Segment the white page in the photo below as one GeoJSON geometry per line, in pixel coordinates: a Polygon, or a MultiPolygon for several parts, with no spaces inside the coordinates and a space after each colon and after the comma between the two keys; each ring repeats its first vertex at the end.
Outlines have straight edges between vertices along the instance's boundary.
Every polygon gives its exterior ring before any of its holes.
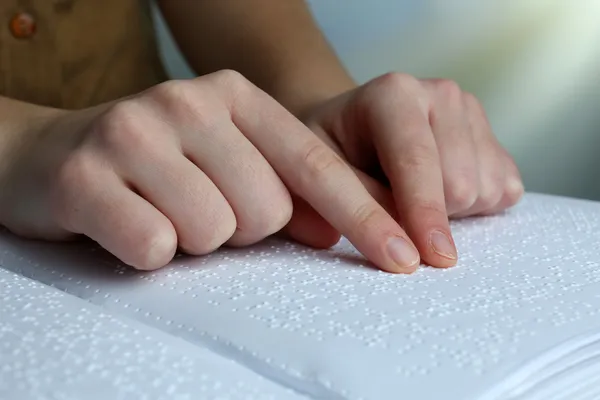
{"type": "MultiPolygon", "coordinates": [[[[70,252],[63,252],[50,245],[20,241],[9,237],[2,245],[1,265],[52,284],[113,311],[117,311],[176,334],[192,342],[204,343],[218,352],[234,358],[270,378],[320,398],[377,399],[406,398],[460,400],[477,399],[503,379],[507,378],[526,362],[544,354],[546,362],[574,350],[589,332],[600,331],[600,204],[590,202],[530,194],[516,208],[502,216],[464,220],[452,225],[460,254],[459,266],[446,270],[423,267],[413,275],[391,275],[370,268],[345,240],[332,251],[318,251],[270,240],[249,249],[224,250],[202,258],[177,258],[169,267],[152,273],[138,273],[122,267],[101,251],[72,246],[70,252]]],[[[531,362],[501,390],[519,385],[519,381],[538,370],[542,366],[531,362]]]]}
{"type": "Polygon", "coordinates": [[[119,319],[88,303],[59,291],[0,268],[0,400],[84,400],[203,399],[300,399],[300,397],[271,383],[229,360],[224,359],[208,351],[133,321],[119,319]]]}

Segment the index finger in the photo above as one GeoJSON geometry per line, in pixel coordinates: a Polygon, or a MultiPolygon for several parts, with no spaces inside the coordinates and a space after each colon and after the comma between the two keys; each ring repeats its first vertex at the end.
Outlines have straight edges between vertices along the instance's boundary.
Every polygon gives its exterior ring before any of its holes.
{"type": "Polygon", "coordinates": [[[232,120],[240,130],[266,158],[288,188],[307,202],[338,231],[348,239],[363,255],[380,268],[389,272],[413,272],[419,264],[420,258],[418,252],[406,234],[395,220],[373,199],[349,166],[331,149],[303,124],[278,103],[265,93],[247,82],[248,87],[237,94],[231,108],[232,120]]]}

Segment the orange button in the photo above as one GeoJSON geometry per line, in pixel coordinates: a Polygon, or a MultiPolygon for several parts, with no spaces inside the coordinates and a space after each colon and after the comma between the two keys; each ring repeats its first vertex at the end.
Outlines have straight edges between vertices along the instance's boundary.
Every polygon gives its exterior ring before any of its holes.
{"type": "Polygon", "coordinates": [[[10,29],[12,34],[15,38],[22,39],[26,39],[30,38],[35,34],[36,28],[36,24],[35,20],[31,14],[25,13],[18,13],[14,15],[10,22],[10,29]]]}

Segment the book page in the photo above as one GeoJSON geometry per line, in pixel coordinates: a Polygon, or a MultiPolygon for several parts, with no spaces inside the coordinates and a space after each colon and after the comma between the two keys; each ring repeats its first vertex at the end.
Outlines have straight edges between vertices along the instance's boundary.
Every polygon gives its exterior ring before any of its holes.
{"type": "Polygon", "coordinates": [[[7,400],[89,400],[98,399],[107,400],[154,399],[177,400],[190,399],[287,399],[294,400],[302,398],[271,383],[229,360],[224,359],[208,351],[133,321],[116,317],[95,306],[57,290],[0,268],[0,399],[7,400]]]}
{"type": "Polygon", "coordinates": [[[458,221],[452,224],[461,259],[457,267],[442,270],[424,266],[412,275],[393,275],[373,269],[344,239],[332,250],[319,251],[272,238],[247,249],[225,249],[204,257],[177,257],[168,267],[154,272],[138,272],[121,265],[97,247],[73,245],[60,246],[22,241],[6,235],[0,246],[0,265],[65,290],[113,312],[121,313],[235,360],[271,380],[317,398],[346,399],[431,398],[458,399],[500,398],[541,373],[544,366],[585,345],[593,333],[600,331],[600,204],[529,193],[519,205],[503,215],[458,221]]]}

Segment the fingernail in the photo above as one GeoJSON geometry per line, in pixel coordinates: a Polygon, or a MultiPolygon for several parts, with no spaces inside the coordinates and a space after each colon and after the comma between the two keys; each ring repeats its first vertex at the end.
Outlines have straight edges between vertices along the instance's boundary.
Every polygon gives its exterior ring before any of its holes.
{"type": "Polygon", "coordinates": [[[413,266],[420,261],[420,257],[418,251],[410,244],[405,240],[399,237],[391,237],[388,241],[387,246],[388,254],[397,265],[401,268],[405,269],[413,266]]]}
{"type": "Polygon", "coordinates": [[[454,246],[450,240],[447,235],[440,231],[433,231],[430,236],[430,242],[433,249],[436,253],[446,258],[453,259],[453,260],[457,258],[456,250],[454,246]]]}

